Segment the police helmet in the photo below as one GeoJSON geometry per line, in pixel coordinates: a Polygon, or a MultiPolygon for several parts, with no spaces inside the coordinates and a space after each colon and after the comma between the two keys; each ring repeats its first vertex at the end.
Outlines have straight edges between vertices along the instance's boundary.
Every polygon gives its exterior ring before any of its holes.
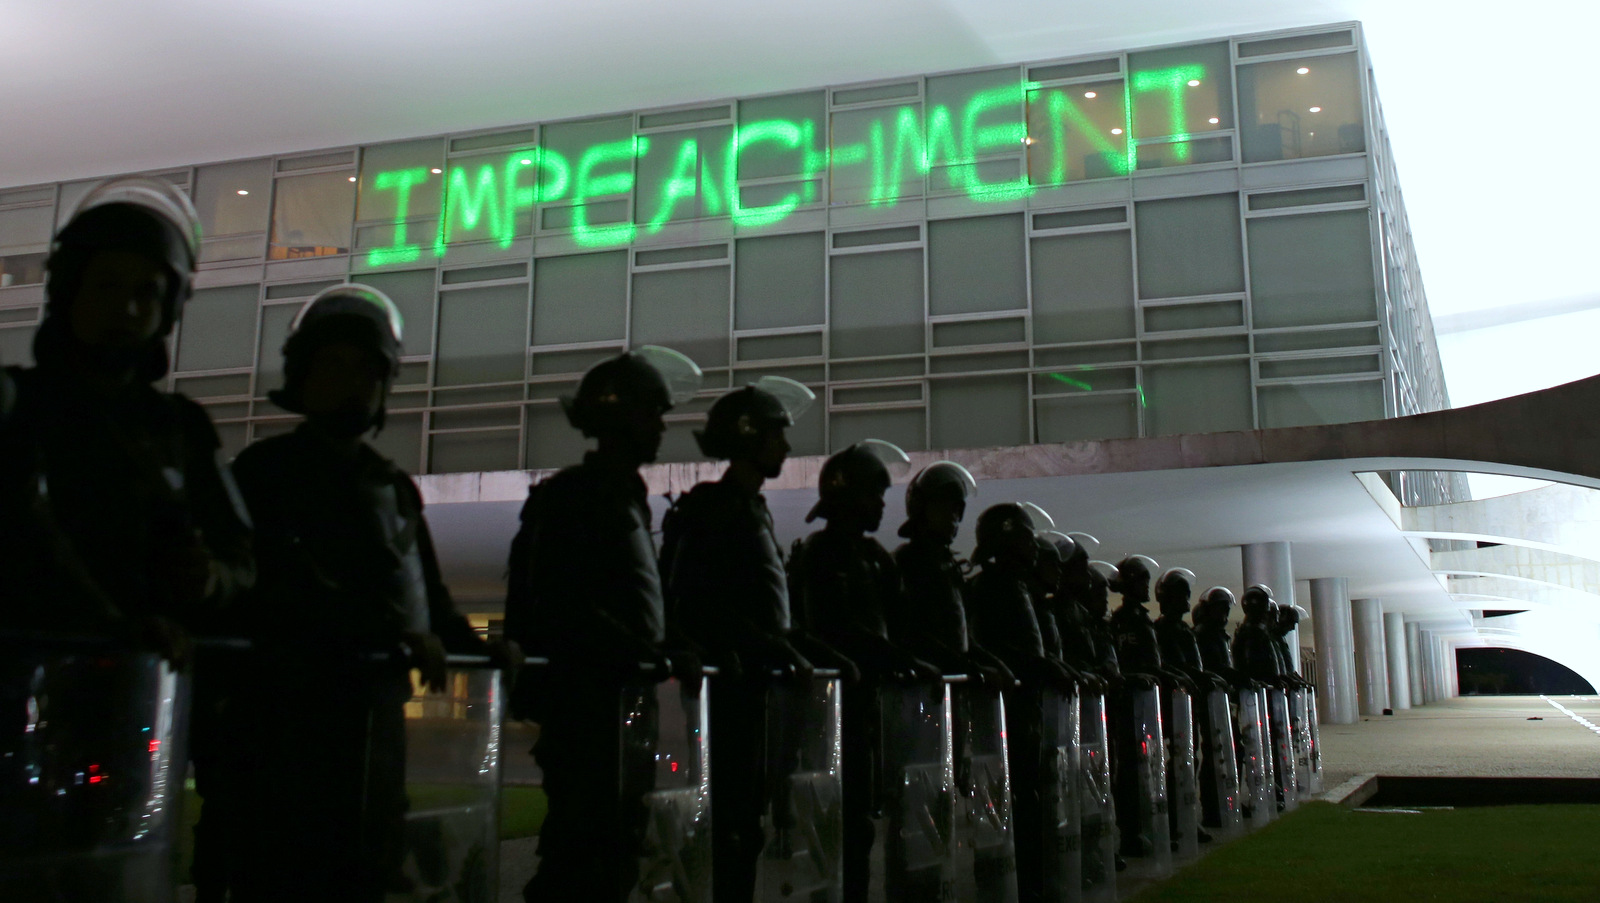
{"type": "Polygon", "coordinates": [[[1215,586],[1205,591],[1194,608],[1193,618],[1196,622],[1211,620],[1225,621],[1236,602],[1235,597],[1231,590],[1221,586],[1215,586]]]}
{"type": "Polygon", "coordinates": [[[1124,594],[1135,585],[1142,582],[1147,588],[1160,567],[1155,561],[1147,556],[1136,554],[1124,557],[1116,566],[1116,576],[1110,587],[1120,594],[1124,594]]]}
{"type": "Polygon", "coordinates": [[[1164,587],[1171,587],[1175,592],[1181,586],[1185,596],[1192,594],[1197,577],[1193,572],[1185,568],[1180,567],[1167,570],[1156,583],[1156,593],[1160,595],[1164,587]]]}
{"type": "Polygon", "coordinates": [[[949,461],[940,461],[929,465],[918,472],[907,485],[905,502],[908,515],[914,517],[930,499],[942,497],[966,503],[977,494],[977,482],[971,473],[962,465],[949,461]]]}
{"type": "MultiPolygon", "coordinates": [[[[301,394],[305,377],[314,353],[328,344],[347,343],[369,351],[384,364],[386,381],[392,380],[399,374],[403,319],[392,300],[382,291],[364,284],[346,283],[325,289],[309,301],[296,316],[282,350],[284,358],[284,386],[267,394],[282,409],[303,414],[301,394]]],[[[383,416],[380,410],[377,425],[381,425],[383,416]]]]}
{"type": "Polygon", "coordinates": [[[806,516],[808,523],[819,517],[827,518],[832,507],[842,499],[860,493],[881,495],[892,483],[891,467],[898,470],[910,465],[909,456],[897,446],[884,440],[868,439],[850,446],[832,455],[824,462],[819,478],[819,499],[806,516]]]}
{"type": "Polygon", "coordinates": [[[1241,605],[1247,614],[1258,613],[1266,613],[1276,606],[1276,602],[1273,597],[1271,588],[1263,584],[1254,584],[1246,589],[1242,596],[1241,605]]]}
{"type": "Polygon", "coordinates": [[[754,383],[721,396],[710,408],[705,429],[693,432],[703,454],[714,459],[731,459],[751,452],[763,433],[771,429],[791,427],[815,400],[815,394],[803,384],[784,377],[766,376],[754,383]]]}
{"type": "Polygon", "coordinates": [[[678,352],[657,346],[643,346],[597,363],[586,372],[575,395],[562,399],[562,406],[572,426],[588,437],[611,429],[625,413],[640,410],[662,413],[694,397],[702,381],[701,369],[688,357],[678,352]]]}
{"type": "Polygon", "coordinates": [[[974,561],[981,564],[996,559],[1000,549],[1018,542],[1019,537],[1025,536],[1028,547],[1033,547],[1036,542],[1034,535],[1038,529],[1024,503],[998,503],[986,509],[979,515],[976,525],[976,546],[973,556],[974,561]]]}
{"type": "Polygon", "coordinates": [[[163,303],[160,337],[169,334],[192,290],[192,278],[199,254],[200,220],[187,196],[168,182],[140,177],[111,179],[92,188],[53,239],[46,265],[47,274],[46,291],[49,307],[55,309],[75,298],[83,272],[97,252],[118,251],[132,252],[162,266],[168,272],[169,288],[163,303]]]}

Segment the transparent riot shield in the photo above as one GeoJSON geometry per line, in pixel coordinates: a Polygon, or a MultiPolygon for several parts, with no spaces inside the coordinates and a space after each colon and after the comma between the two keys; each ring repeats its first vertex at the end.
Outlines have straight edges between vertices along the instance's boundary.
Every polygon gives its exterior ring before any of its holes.
{"type": "Polygon", "coordinates": [[[1270,822],[1276,813],[1273,785],[1271,746],[1263,691],[1247,688],[1239,691],[1237,716],[1238,738],[1238,755],[1241,789],[1242,815],[1248,826],[1253,829],[1270,822]]]}
{"type": "Polygon", "coordinates": [[[1208,826],[1226,836],[1236,833],[1241,829],[1242,809],[1238,753],[1235,746],[1230,698],[1227,690],[1218,688],[1206,694],[1206,716],[1203,720],[1205,728],[1206,756],[1201,789],[1208,826]]]}
{"type": "Polygon", "coordinates": [[[883,760],[880,814],[874,818],[874,844],[869,899],[934,903],[947,899],[953,887],[954,869],[952,835],[955,812],[950,683],[942,682],[934,685],[892,686],[879,688],[883,760]]]}
{"type": "Polygon", "coordinates": [[[1287,699],[1291,746],[1295,768],[1295,795],[1300,802],[1312,798],[1311,740],[1310,729],[1306,719],[1307,705],[1306,697],[1307,691],[1303,688],[1297,688],[1288,692],[1287,699]]]}
{"type": "Polygon", "coordinates": [[[1112,789],[1111,766],[1111,748],[1108,736],[1106,698],[1103,694],[1084,694],[1080,702],[1079,743],[1079,788],[1082,846],[1082,886],[1084,903],[1111,903],[1117,899],[1115,858],[1119,838],[1112,789]]]}
{"type": "Polygon", "coordinates": [[[1321,756],[1319,716],[1316,687],[1308,687],[1305,692],[1306,707],[1305,721],[1309,737],[1311,788],[1313,794],[1320,794],[1324,792],[1323,764],[1321,756]]]}
{"type": "Polygon", "coordinates": [[[1077,778],[1080,768],[1080,714],[1078,697],[1047,690],[1043,692],[1044,737],[1043,760],[1040,771],[1043,824],[1043,900],[1052,903],[1081,900],[1082,895],[1083,863],[1081,788],[1077,778]]]}
{"type": "Polygon", "coordinates": [[[1143,847],[1147,841],[1150,854],[1128,862],[1130,871],[1136,871],[1142,877],[1163,877],[1170,873],[1173,859],[1168,811],[1168,766],[1161,713],[1161,690],[1157,687],[1132,691],[1134,741],[1137,745],[1129,759],[1136,772],[1138,832],[1143,847]]]}
{"type": "Polygon", "coordinates": [[[389,899],[462,903],[494,903],[498,892],[499,806],[503,696],[499,670],[477,668],[448,671],[445,691],[418,693],[405,706],[405,790],[409,805],[405,815],[403,874],[410,879],[411,892],[390,894],[389,899]]]}
{"type": "Polygon", "coordinates": [[[843,814],[841,776],[841,683],[837,676],[820,674],[807,684],[783,683],[770,688],[767,720],[768,801],[763,819],[766,840],[758,865],[756,889],[758,903],[839,903],[842,897],[843,814]]]}
{"type": "Polygon", "coordinates": [[[707,903],[711,900],[712,860],[709,707],[707,678],[701,678],[698,686],[688,686],[675,679],[627,688],[622,694],[622,782],[652,781],[644,797],[647,813],[641,848],[639,880],[629,895],[630,903],[707,903]]]}
{"type": "Polygon", "coordinates": [[[1290,811],[1298,807],[1296,765],[1292,741],[1292,731],[1286,691],[1276,688],[1268,691],[1270,730],[1268,735],[1271,743],[1273,767],[1275,771],[1275,790],[1279,811],[1290,811]]]}
{"type": "Polygon", "coordinates": [[[1169,781],[1168,796],[1173,852],[1178,859],[1188,861],[1197,858],[1200,854],[1198,837],[1200,818],[1198,772],[1198,755],[1192,697],[1183,689],[1175,688],[1168,691],[1169,731],[1169,781]]]}
{"type": "Polygon", "coordinates": [[[173,851],[186,758],[184,744],[188,683],[155,655],[88,647],[51,649],[43,642],[0,642],[0,898],[10,903],[81,900],[111,903],[170,903],[174,898],[173,851]]]}
{"type": "Polygon", "coordinates": [[[1000,693],[970,684],[953,686],[957,737],[964,731],[968,742],[957,746],[965,761],[956,761],[957,807],[955,830],[955,900],[979,903],[1016,903],[1018,896],[1016,879],[1015,842],[1010,779],[1006,753],[1006,713],[1000,693]]]}

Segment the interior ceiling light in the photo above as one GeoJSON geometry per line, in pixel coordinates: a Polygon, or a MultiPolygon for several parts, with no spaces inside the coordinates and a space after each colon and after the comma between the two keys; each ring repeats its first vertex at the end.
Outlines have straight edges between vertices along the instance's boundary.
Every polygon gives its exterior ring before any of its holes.
{"type": "Polygon", "coordinates": [[[1087,91],[1084,95],[1085,98],[1092,99],[1096,97],[1097,93],[1093,91],[1087,91]]]}
{"type": "Polygon", "coordinates": [[[1219,117],[1212,117],[1207,121],[1211,124],[1219,124],[1219,117]]]}
{"type": "Polygon", "coordinates": [[[1123,129],[1119,128],[1111,128],[1111,134],[1116,135],[1120,135],[1123,133],[1123,129]]]}
{"type": "Polygon", "coordinates": [[[532,165],[532,160],[529,158],[524,158],[520,161],[522,165],[532,165]]]}
{"type": "Polygon", "coordinates": [[[348,181],[353,182],[357,181],[357,178],[354,176],[348,177],[348,181]]]}
{"type": "Polygon", "coordinates": [[[1197,79],[1193,79],[1188,82],[1189,87],[1198,87],[1201,83],[1201,81],[1197,79]]]}
{"type": "Polygon", "coordinates": [[[241,196],[246,196],[249,194],[249,190],[244,189],[237,190],[237,194],[241,196]]]}
{"type": "Polygon", "coordinates": [[[442,168],[432,168],[431,171],[434,174],[442,174],[442,168]]]}
{"type": "Polygon", "coordinates": [[[1314,113],[1320,113],[1323,109],[1319,106],[1314,106],[1309,108],[1309,112],[1314,113]]]}
{"type": "Polygon", "coordinates": [[[1308,67],[1301,67],[1296,70],[1297,74],[1302,75],[1309,74],[1310,71],[1308,67]]]}

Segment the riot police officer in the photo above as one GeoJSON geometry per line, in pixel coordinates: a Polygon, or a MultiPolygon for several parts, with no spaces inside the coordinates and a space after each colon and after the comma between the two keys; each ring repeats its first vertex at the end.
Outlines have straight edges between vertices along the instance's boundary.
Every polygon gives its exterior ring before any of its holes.
{"type": "MultiPolygon", "coordinates": [[[[8,628],[117,635],[181,663],[189,658],[189,635],[228,630],[229,605],[254,581],[247,517],[220,451],[218,436],[203,408],[181,395],[161,392],[151,385],[168,373],[167,339],[190,297],[199,241],[199,220],[187,198],[168,183],[145,179],[117,179],[92,188],[53,240],[47,263],[46,306],[33,346],[36,367],[9,369],[10,405],[0,432],[0,522],[8,526],[0,548],[0,601],[8,628]]],[[[217,719],[224,704],[217,681],[202,676],[195,688],[190,749],[201,794],[219,796],[217,719]]],[[[195,873],[204,898],[228,870],[229,855],[218,847],[217,817],[208,816],[197,831],[195,873]]],[[[90,691],[80,700],[55,695],[56,706],[93,725],[101,696],[90,691]]]]}
{"type": "Polygon", "coordinates": [[[1235,687],[1240,686],[1240,676],[1234,667],[1227,625],[1235,600],[1233,593],[1225,587],[1217,586],[1207,590],[1193,610],[1191,617],[1193,628],[1203,667],[1207,671],[1220,675],[1235,687]]]}
{"type": "Polygon", "coordinates": [[[1280,672],[1289,687],[1304,687],[1310,685],[1294,667],[1295,659],[1292,652],[1289,638],[1296,631],[1303,612],[1296,604],[1278,605],[1269,629],[1279,661],[1280,672]]]}
{"type": "MultiPolygon", "coordinates": [[[[413,695],[408,670],[416,665],[430,689],[444,689],[446,654],[490,651],[454,607],[440,573],[420,494],[411,478],[364,440],[383,425],[388,391],[398,371],[402,321],[390,298],[366,285],[346,284],[324,290],[302,309],[284,346],[284,385],[268,394],[277,406],[305,417],[294,431],[257,442],[240,453],[235,466],[241,490],[254,516],[261,577],[251,618],[264,672],[274,679],[257,697],[272,695],[280,713],[271,732],[253,738],[264,750],[256,786],[262,797],[252,818],[264,820],[257,857],[238,899],[272,900],[307,890],[343,900],[381,900],[385,891],[407,885],[400,872],[406,804],[404,703],[413,695]],[[370,656],[404,646],[412,655],[376,663],[370,656]],[[317,755],[303,755],[305,737],[317,737],[317,755]]],[[[507,648],[498,657],[520,663],[520,653],[507,648]]]]}
{"type": "Polygon", "coordinates": [[[1275,624],[1274,611],[1276,603],[1269,588],[1259,583],[1245,590],[1241,604],[1246,618],[1235,631],[1230,647],[1235,666],[1244,678],[1271,686],[1281,686],[1285,668],[1272,631],[1275,624]]]}
{"type": "Polygon", "coordinates": [[[1198,688],[1225,687],[1225,681],[1205,667],[1194,629],[1182,619],[1190,610],[1190,601],[1195,575],[1186,569],[1176,568],[1165,572],[1156,584],[1155,595],[1161,613],[1153,624],[1163,663],[1170,669],[1183,674],[1198,688]]]}
{"type": "Polygon", "coordinates": [[[569,423],[598,444],[579,464],[564,469],[531,487],[512,546],[505,627],[507,635],[532,653],[550,659],[546,672],[523,679],[514,704],[517,715],[539,722],[541,731],[533,753],[543,771],[548,811],[540,836],[540,868],[522,892],[527,901],[622,901],[637,882],[645,816],[644,798],[654,785],[654,696],[642,693],[626,747],[618,704],[623,688],[638,685],[640,663],[652,664],[658,677],[666,674],[664,607],[645,484],[637,469],[656,459],[664,429],[663,414],[698,390],[700,371],[687,357],[667,349],[647,346],[598,362],[583,376],[575,396],[562,401],[569,423]]]}
{"type": "Polygon", "coordinates": [[[716,900],[751,900],[763,843],[762,812],[768,796],[767,687],[775,671],[806,679],[812,664],[789,642],[793,627],[783,559],[771,514],[759,489],[765,480],[779,476],[790,449],[784,433],[815,399],[804,385],[779,377],[767,377],[720,397],[709,412],[705,429],[695,434],[703,454],[730,462],[721,480],[700,483],[679,499],[664,518],[661,568],[665,584],[669,627],[682,631],[722,672],[711,688],[711,732],[716,741],[717,767],[711,771],[716,900]]]}
{"type": "Polygon", "coordinates": [[[865,440],[836,453],[825,462],[819,477],[819,500],[807,516],[807,522],[822,517],[827,526],[794,543],[789,566],[790,591],[798,626],[847,658],[859,670],[860,680],[843,694],[844,885],[846,901],[868,899],[874,831],[871,814],[891,802],[884,791],[881,722],[878,688],[890,682],[931,680],[940,676],[937,669],[890,640],[886,616],[902,589],[892,556],[869,534],[879,527],[891,478],[888,461],[901,466],[909,460],[901,449],[880,440],[865,440]]]}

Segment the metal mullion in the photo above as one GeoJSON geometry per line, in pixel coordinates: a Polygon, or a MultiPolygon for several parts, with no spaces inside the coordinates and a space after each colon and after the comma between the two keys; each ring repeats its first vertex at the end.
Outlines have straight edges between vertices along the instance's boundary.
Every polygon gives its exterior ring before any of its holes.
{"type": "Polygon", "coordinates": [[[915,242],[904,242],[833,249],[829,249],[829,256],[846,256],[860,254],[880,253],[907,250],[922,250],[925,246],[925,242],[920,240],[915,242]]]}
{"type": "Polygon", "coordinates": [[[1006,320],[1023,318],[1027,316],[1028,312],[1027,308],[996,311],[959,314],[929,315],[926,320],[931,324],[961,323],[968,322],[982,322],[994,320],[1006,320]]]}
{"type": "Polygon", "coordinates": [[[1136,303],[1139,308],[1155,307],[1170,307],[1211,303],[1234,300],[1243,300],[1245,292],[1230,292],[1204,295],[1184,296],[1168,298],[1141,300],[1136,303]]]}
{"type": "Polygon", "coordinates": [[[1254,211],[1246,210],[1245,219],[1269,219],[1269,218],[1355,210],[1367,210],[1372,208],[1369,201],[1351,201],[1267,209],[1254,211]]]}
{"type": "MultiPolygon", "coordinates": [[[[524,276],[522,277],[512,277],[463,283],[439,284],[438,289],[440,294],[457,291],[476,289],[528,285],[532,281],[530,277],[524,276]]],[[[442,274],[445,270],[437,270],[442,274]]]]}
{"type": "MultiPolygon", "coordinates": [[[[1352,44],[1344,46],[1320,48],[1241,57],[1235,55],[1234,62],[1236,68],[1261,63],[1286,62],[1307,59],[1358,53],[1359,40],[1353,37],[1352,44]]],[[[1237,48],[1237,38],[1232,42],[1236,54],[1237,48]]],[[[1313,32],[1319,34],[1330,34],[1333,32],[1313,32]]]]}
{"type": "Polygon", "coordinates": [[[1264,387],[1295,385],[1316,385],[1371,382],[1384,383],[1384,378],[1381,373],[1327,374],[1290,377],[1268,377],[1258,379],[1258,385],[1264,387]]]}
{"type": "MultiPolygon", "coordinates": [[[[1143,331],[1143,319],[1139,307],[1141,297],[1139,281],[1139,243],[1137,229],[1138,206],[1131,198],[1127,201],[1128,215],[1125,224],[1129,235],[1132,296],[1131,300],[1135,323],[1134,335],[1131,339],[1133,344],[1135,383],[1141,390],[1143,383],[1143,354],[1144,350],[1143,331]]],[[[1136,410],[1136,437],[1144,437],[1146,432],[1145,413],[1146,405],[1140,404],[1136,410]]],[[[1122,53],[1123,71],[1127,71],[1126,53],[1122,53]]]]}

